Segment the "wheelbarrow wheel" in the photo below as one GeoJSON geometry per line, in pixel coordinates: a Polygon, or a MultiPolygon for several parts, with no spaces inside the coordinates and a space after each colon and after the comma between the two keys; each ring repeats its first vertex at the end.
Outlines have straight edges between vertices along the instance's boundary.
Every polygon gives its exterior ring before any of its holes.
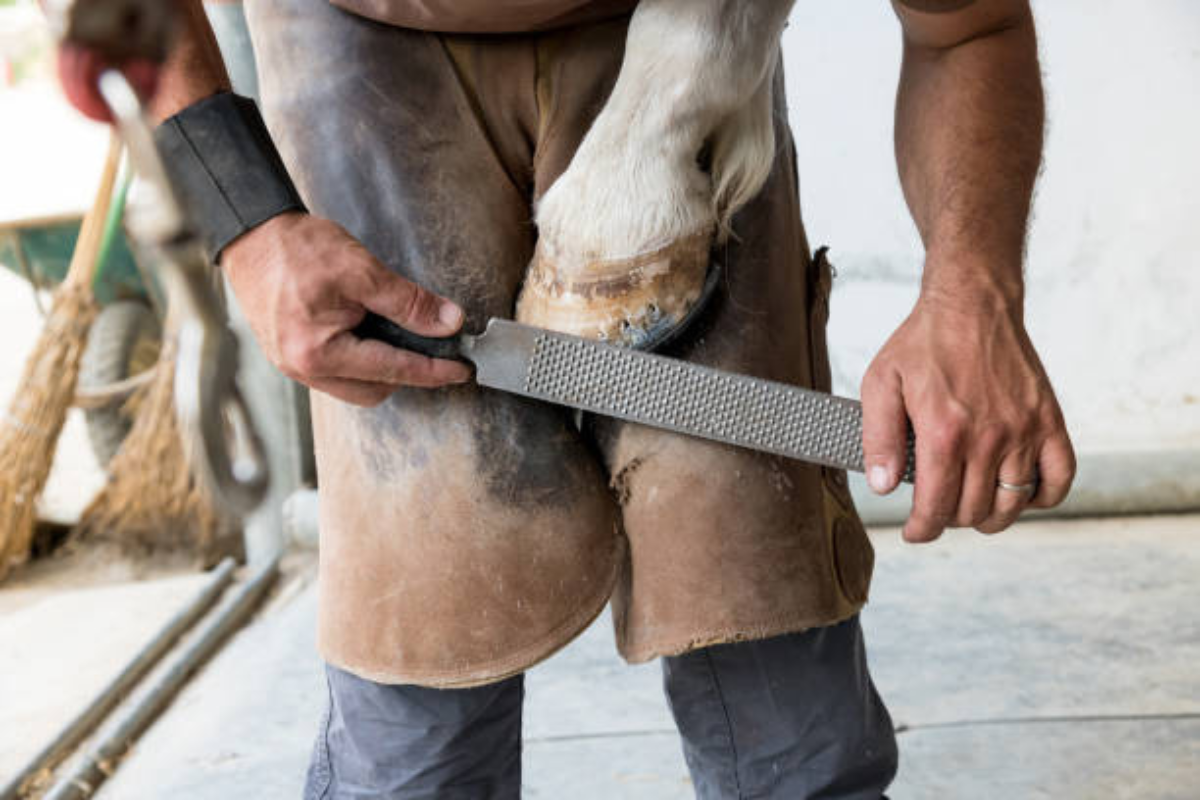
{"type": "MultiPolygon", "coordinates": [[[[136,300],[124,300],[114,302],[102,308],[92,325],[80,365],[79,388],[84,391],[94,391],[108,387],[154,366],[161,346],[161,327],[153,310],[144,303],[136,300]]],[[[99,464],[106,467],[119,448],[132,427],[133,415],[124,402],[119,401],[98,407],[85,409],[86,426],[93,451],[99,464]]]]}

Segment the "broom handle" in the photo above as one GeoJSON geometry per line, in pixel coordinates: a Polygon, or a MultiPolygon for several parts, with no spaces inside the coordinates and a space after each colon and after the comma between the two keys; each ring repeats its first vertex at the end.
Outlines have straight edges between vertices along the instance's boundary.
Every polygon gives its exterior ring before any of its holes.
{"type": "Polygon", "coordinates": [[[103,237],[104,224],[112,201],[114,187],[121,158],[122,146],[120,138],[114,130],[110,135],[108,149],[99,184],[91,207],[84,216],[69,268],[63,283],[64,288],[90,283],[103,237]]]}

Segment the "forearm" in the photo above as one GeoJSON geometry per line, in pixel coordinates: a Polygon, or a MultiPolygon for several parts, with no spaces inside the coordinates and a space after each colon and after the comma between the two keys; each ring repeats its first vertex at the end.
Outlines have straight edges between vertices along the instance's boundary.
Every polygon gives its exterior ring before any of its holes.
{"type": "Polygon", "coordinates": [[[907,36],[896,113],[896,154],[904,193],[927,252],[922,294],[966,303],[1000,303],[1019,310],[1023,297],[1022,256],[1033,188],[1041,160],[1044,120],[1044,107],[1033,20],[1028,11],[1000,21],[985,33],[945,47],[940,42],[924,43],[907,36]]]}
{"type": "Polygon", "coordinates": [[[200,0],[181,0],[178,4],[180,18],[177,36],[161,74],[159,87],[151,106],[151,114],[157,120],[161,121],[197,101],[216,93],[230,88],[230,82],[215,38],[200,0]]]}
{"type": "Polygon", "coordinates": [[[231,247],[278,216],[304,208],[253,102],[229,92],[230,83],[212,27],[201,0],[178,0],[175,37],[171,44],[151,112],[161,123],[156,133],[156,140],[175,191],[190,212],[192,222],[213,260],[228,267],[224,256],[231,247]]]}

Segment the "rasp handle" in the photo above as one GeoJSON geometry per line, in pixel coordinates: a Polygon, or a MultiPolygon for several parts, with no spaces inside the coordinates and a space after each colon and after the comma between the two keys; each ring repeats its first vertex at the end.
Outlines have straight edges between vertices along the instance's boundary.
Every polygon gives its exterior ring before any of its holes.
{"type": "Polygon", "coordinates": [[[353,329],[352,333],[362,339],[378,340],[397,348],[418,353],[432,358],[464,361],[468,361],[462,349],[462,338],[458,335],[444,338],[426,337],[410,332],[386,318],[376,314],[368,312],[362,321],[353,329]]]}

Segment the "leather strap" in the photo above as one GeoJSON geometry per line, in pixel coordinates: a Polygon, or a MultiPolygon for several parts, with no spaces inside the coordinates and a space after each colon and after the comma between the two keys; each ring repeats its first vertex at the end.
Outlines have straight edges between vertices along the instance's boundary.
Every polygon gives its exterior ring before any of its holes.
{"type": "Polygon", "coordinates": [[[275,147],[254,101],[230,92],[222,92],[193,104],[163,122],[156,132],[156,139],[169,177],[215,263],[228,244],[244,233],[282,213],[306,209],[275,147]]]}

